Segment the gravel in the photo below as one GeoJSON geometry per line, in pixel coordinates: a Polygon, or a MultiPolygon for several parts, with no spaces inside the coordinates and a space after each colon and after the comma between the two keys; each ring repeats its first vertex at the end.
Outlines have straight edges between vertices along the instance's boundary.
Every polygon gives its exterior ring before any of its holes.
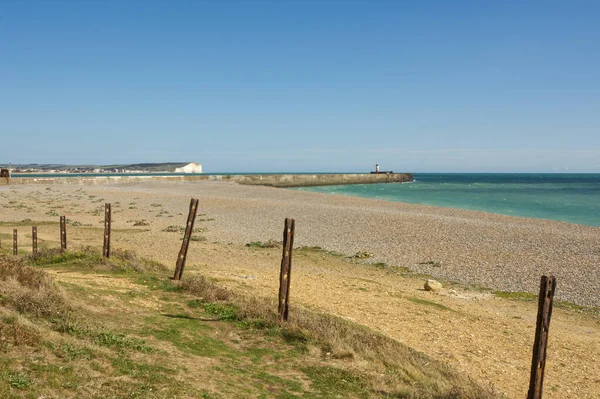
{"type": "MultiPolygon", "coordinates": [[[[374,254],[370,261],[405,267],[441,279],[506,291],[527,291],[537,294],[541,275],[551,274],[557,277],[557,299],[583,305],[600,306],[600,228],[552,221],[497,215],[479,212],[392,202],[277,188],[238,185],[234,183],[208,182],[166,183],[151,182],[129,185],[84,186],[86,193],[127,204],[136,198],[136,210],[123,209],[129,219],[150,218],[140,212],[151,203],[160,203],[163,209],[171,213],[152,221],[152,230],[159,230],[175,223],[184,224],[190,197],[200,198],[200,212],[216,220],[203,222],[196,227],[207,227],[206,236],[209,241],[242,244],[254,241],[281,240],[284,218],[296,218],[295,246],[314,246],[349,255],[365,251],[374,254]]],[[[0,204],[7,204],[9,199],[19,193],[26,197],[37,191],[47,195],[74,195],[79,186],[55,185],[46,193],[43,186],[0,187],[0,204]]],[[[26,213],[12,212],[9,217],[29,217],[26,213]]],[[[1,220],[7,220],[8,212],[0,211],[1,220]]],[[[79,222],[89,223],[84,216],[79,216],[79,222]]]]}

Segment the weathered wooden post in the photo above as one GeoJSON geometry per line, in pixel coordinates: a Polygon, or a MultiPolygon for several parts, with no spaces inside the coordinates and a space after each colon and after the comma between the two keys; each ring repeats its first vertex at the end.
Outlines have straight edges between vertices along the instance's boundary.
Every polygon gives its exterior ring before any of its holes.
{"type": "Polygon", "coordinates": [[[67,249],[67,243],[66,222],[66,217],[61,215],[60,220],[60,234],[61,246],[61,250],[64,251],[67,249]]]}
{"type": "Polygon", "coordinates": [[[177,261],[176,266],[175,272],[173,278],[175,280],[180,280],[182,276],[186,260],[189,244],[195,221],[199,202],[199,200],[192,198],[190,202],[189,212],[184,236],[182,244],[177,261]]]}
{"type": "Polygon", "coordinates": [[[37,232],[37,228],[36,226],[32,226],[32,251],[33,255],[36,255],[38,251],[38,247],[37,249],[38,243],[37,232]]]}
{"type": "Polygon", "coordinates": [[[17,233],[17,229],[13,229],[13,255],[18,255],[18,247],[17,249],[18,244],[17,233]]]}
{"type": "Polygon", "coordinates": [[[290,279],[292,263],[292,255],[295,230],[295,220],[293,219],[286,218],[284,223],[283,240],[283,249],[280,273],[279,305],[278,307],[279,317],[279,321],[287,321],[289,313],[289,301],[290,279]]]}
{"type": "Polygon", "coordinates": [[[110,258],[110,250],[111,228],[111,203],[105,203],[105,207],[104,230],[104,235],[103,256],[106,258],[110,258]]]}
{"type": "Polygon", "coordinates": [[[542,394],[543,382],[545,367],[549,328],[552,311],[553,301],[556,285],[556,281],[554,276],[542,276],[540,286],[537,321],[533,352],[529,390],[527,399],[542,399],[542,394]]]}
{"type": "Polygon", "coordinates": [[[2,181],[7,185],[11,184],[10,183],[10,170],[8,169],[2,168],[4,169],[0,169],[0,181],[2,181]]]}

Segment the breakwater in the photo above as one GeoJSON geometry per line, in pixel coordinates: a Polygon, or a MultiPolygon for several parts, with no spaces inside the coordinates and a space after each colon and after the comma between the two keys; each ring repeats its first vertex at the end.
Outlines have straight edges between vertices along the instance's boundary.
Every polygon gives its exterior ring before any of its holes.
{"type": "Polygon", "coordinates": [[[43,184],[47,185],[58,184],[93,185],[124,183],[136,183],[150,181],[183,182],[206,181],[228,181],[246,185],[259,185],[285,188],[290,187],[299,187],[322,186],[358,184],[397,183],[413,181],[413,175],[409,173],[391,173],[369,174],[352,173],[336,174],[331,174],[214,174],[146,175],[142,174],[134,175],[94,175],[90,174],[70,175],[38,175],[34,177],[26,175],[13,174],[10,179],[10,185],[29,184],[43,184]]]}

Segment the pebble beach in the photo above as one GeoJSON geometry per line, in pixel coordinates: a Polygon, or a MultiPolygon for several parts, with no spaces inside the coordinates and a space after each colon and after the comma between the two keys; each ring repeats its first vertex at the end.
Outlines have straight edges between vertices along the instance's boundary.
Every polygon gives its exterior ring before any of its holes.
{"type": "MultiPolygon", "coordinates": [[[[284,217],[296,218],[295,246],[315,246],[349,256],[365,251],[373,255],[369,262],[382,262],[432,276],[438,279],[504,291],[537,293],[541,274],[550,274],[557,278],[557,299],[587,306],[600,306],[600,228],[553,221],[497,215],[479,212],[401,203],[267,187],[239,185],[235,183],[205,181],[189,183],[148,182],[128,185],[122,184],[84,186],[56,184],[49,187],[38,185],[17,185],[0,188],[2,204],[8,205],[12,197],[29,198],[39,206],[42,198],[80,198],[89,209],[109,202],[122,204],[113,227],[130,227],[132,220],[151,219],[153,230],[176,224],[184,224],[190,197],[200,199],[200,212],[215,220],[204,234],[207,240],[225,243],[243,244],[254,241],[281,240],[284,217]],[[169,214],[160,218],[154,217],[158,209],[163,209],[169,214]]],[[[80,223],[98,226],[99,217],[80,208],[71,216],[80,223]]],[[[3,220],[32,218],[26,209],[14,209],[9,214],[3,212],[3,220]]],[[[146,240],[131,244],[143,251],[151,251],[146,240]]],[[[43,218],[50,219],[40,207],[37,213],[43,218]]]]}

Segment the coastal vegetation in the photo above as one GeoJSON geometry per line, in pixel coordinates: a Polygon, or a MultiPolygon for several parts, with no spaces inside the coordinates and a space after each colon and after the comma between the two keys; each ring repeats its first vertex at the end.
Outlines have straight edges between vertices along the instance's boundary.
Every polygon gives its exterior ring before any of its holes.
{"type": "Polygon", "coordinates": [[[5,397],[63,397],[84,394],[93,398],[141,397],[150,398],[192,397],[213,398],[259,397],[352,398],[493,398],[492,393],[425,355],[369,329],[340,318],[294,306],[291,321],[284,324],[277,319],[275,298],[250,297],[221,286],[216,282],[198,274],[191,275],[179,282],[169,281],[167,268],[159,263],[142,258],[130,251],[115,250],[110,260],[101,258],[97,249],[85,247],[76,251],[43,250],[37,255],[18,258],[0,254],[0,350],[4,353],[0,365],[0,396],[5,397]]]}

